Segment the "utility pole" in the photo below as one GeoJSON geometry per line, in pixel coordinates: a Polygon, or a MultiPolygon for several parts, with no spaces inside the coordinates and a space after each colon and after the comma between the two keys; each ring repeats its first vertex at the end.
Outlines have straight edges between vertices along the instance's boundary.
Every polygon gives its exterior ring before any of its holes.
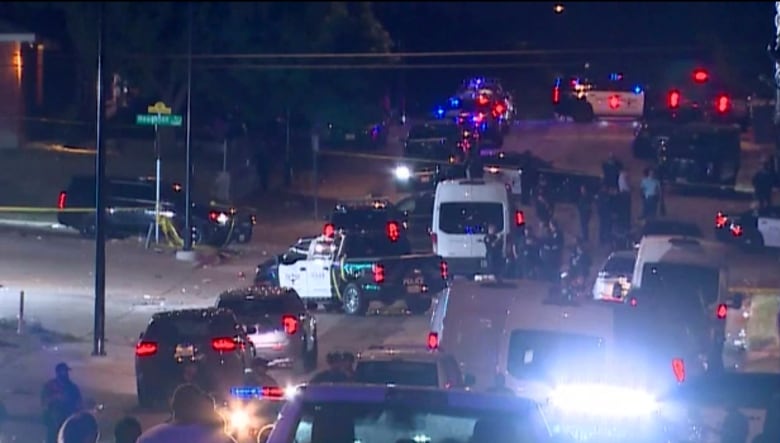
{"type": "Polygon", "coordinates": [[[192,251],[192,220],[191,211],[192,207],[191,196],[192,169],[191,146],[191,109],[192,77],[193,26],[193,3],[189,1],[188,8],[188,47],[187,70],[187,98],[186,121],[186,137],[185,146],[186,154],[185,193],[185,219],[184,240],[183,251],[192,251]]]}
{"type": "Polygon", "coordinates": [[[95,279],[94,288],[95,292],[94,307],[93,347],[92,356],[105,356],[105,244],[106,238],[105,225],[105,157],[102,128],[105,112],[103,100],[104,90],[104,81],[103,62],[105,51],[105,2],[101,2],[99,6],[98,27],[97,78],[96,142],[96,160],[95,205],[96,209],[95,218],[96,235],[95,248],[95,279]]]}

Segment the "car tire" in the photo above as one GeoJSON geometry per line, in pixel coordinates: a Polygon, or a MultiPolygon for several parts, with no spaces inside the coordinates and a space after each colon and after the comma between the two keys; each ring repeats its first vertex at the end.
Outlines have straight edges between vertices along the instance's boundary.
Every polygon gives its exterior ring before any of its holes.
{"type": "Polygon", "coordinates": [[[430,308],[432,304],[432,299],[428,298],[420,298],[418,297],[412,298],[411,297],[406,299],[406,304],[409,311],[413,314],[418,315],[422,315],[426,313],[430,308]]]}
{"type": "Polygon", "coordinates": [[[345,288],[343,292],[343,308],[346,315],[361,316],[366,314],[368,310],[368,304],[369,304],[358,285],[354,283],[350,283],[345,288]]]}
{"type": "Polygon", "coordinates": [[[315,329],[314,337],[314,341],[311,350],[304,351],[304,368],[307,373],[314,371],[317,367],[319,354],[318,351],[318,340],[317,335],[315,329]]]}
{"type": "Polygon", "coordinates": [[[152,409],[156,406],[158,402],[156,397],[152,394],[152,390],[145,386],[139,381],[137,381],[137,394],[138,404],[141,409],[152,409]]]}

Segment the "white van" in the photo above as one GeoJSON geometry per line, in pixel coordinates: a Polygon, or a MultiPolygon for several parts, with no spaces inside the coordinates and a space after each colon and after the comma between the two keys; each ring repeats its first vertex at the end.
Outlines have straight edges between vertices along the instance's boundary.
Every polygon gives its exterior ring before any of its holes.
{"type": "Polygon", "coordinates": [[[431,235],[434,253],[444,258],[448,262],[450,275],[458,275],[475,276],[485,271],[487,267],[484,237],[490,224],[495,225],[498,233],[502,235],[505,243],[508,235],[512,234],[515,226],[524,224],[523,212],[515,212],[506,187],[501,183],[483,180],[460,179],[442,181],[436,187],[431,235]]]}
{"type": "Polygon", "coordinates": [[[491,388],[497,375],[504,375],[507,388],[539,400],[545,399],[556,384],[573,377],[589,378],[602,376],[603,372],[599,367],[587,373],[585,369],[594,358],[607,358],[606,350],[612,339],[612,308],[601,304],[587,304],[573,308],[544,304],[549,285],[541,282],[523,282],[523,288],[484,288],[477,282],[457,281],[435,301],[427,343],[430,348],[438,348],[454,356],[462,366],[462,372],[475,376],[475,386],[480,389],[491,388]],[[546,376],[557,371],[559,379],[551,380],[546,376]],[[577,374],[565,374],[572,369],[577,374]]]}

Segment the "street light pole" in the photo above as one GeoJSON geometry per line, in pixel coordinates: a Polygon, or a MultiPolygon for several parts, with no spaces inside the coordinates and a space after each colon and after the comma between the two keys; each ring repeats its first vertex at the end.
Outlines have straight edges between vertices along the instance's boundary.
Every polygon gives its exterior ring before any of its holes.
{"type": "Polygon", "coordinates": [[[94,307],[93,347],[92,356],[105,356],[105,245],[106,239],[105,224],[105,157],[102,128],[105,114],[103,99],[104,87],[104,81],[103,62],[105,50],[104,40],[105,36],[105,3],[101,2],[99,7],[98,26],[97,83],[96,150],[96,162],[95,205],[96,209],[95,218],[95,275],[94,288],[95,292],[94,307]]]}
{"type": "Polygon", "coordinates": [[[191,1],[188,6],[188,47],[187,70],[187,93],[186,126],[186,135],[185,148],[186,152],[185,195],[185,218],[184,241],[183,250],[188,251],[192,250],[192,220],[191,211],[192,207],[191,196],[192,169],[191,146],[191,108],[192,76],[192,57],[193,35],[193,4],[191,1]]]}
{"type": "Polygon", "coordinates": [[[774,22],[776,35],[774,51],[775,49],[775,71],[774,76],[775,98],[775,112],[774,119],[775,127],[776,132],[780,126],[780,59],[777,58],[777,54],[780,53],[780,1],[775,2],[775,11],[774,22]]]}

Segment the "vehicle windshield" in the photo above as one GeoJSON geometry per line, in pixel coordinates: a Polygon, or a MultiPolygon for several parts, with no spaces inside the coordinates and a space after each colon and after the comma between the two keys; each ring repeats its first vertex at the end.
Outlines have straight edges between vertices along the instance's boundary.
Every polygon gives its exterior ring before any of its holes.
{"type": "Polygon", "coordinates": [[[646,223],[642,230],[643,235],[670,235],[677,236],[702,237],[702,233],[698,226],[691,224],[662,221],[653,221],[646,223]]]}
{"type": "Polygon", "coordinates": [[[358,383],[379,384],[391,384],[413,386],[438,386],[438,376],[437,365],[432,362],[416,362],[397,360],[399,361],[362,361],[357,364],[355,378],[358,383]]]}
{"type": "Polygon", "coordinates": [[[454,407],[429,401],[429,394],[414,402],[400,402],[390,401],[380,404],[352,403],[348,402],[304,403],[300,419],[286,442],[293,443],[388,443],[439,442],[512,443],[544,441],[540,433],[540,418],[535,410],[530,407],[524,410],[508,412],[467,407],[454,407]]]}
{"type": "Polygon", "coordinates": [[[634,268],[635,262],[635,258],[614,256],[608,259],[604,266],[603,271],[608,274],[615,275],[627,275],[632,273],[634,268]]]}
{"type": "Polygon", "coordinates": [[[375,209],[371,208],[367,209],[357,208],[359,209],[350,209],[346,211],[334,211],[331,221],[337,229],[352,230],[380,231],[384,232],[387,223],[389,219],[388,212],[383,209],[375,209]]]}
{"type": "Polygon", "coordinates": [[[175,343],[184,340],[197,340],[209,338],[218,335],[228,334],[232,331],[230,327],[231,323],[228,319],[220,317],[207,318],[195,316],[180,316],[176,317],[165,317],[156,319],[151,322],[144,336],[145,339],[151,339],[175,343]]]}
{"type": "Polygon", "coordinates": [[[217,307],[229,309],[238,315],[247,316],[274,314],[295,313],[302,307],[299,301],[291,297],[269,297],[265,298],[243,299],[221,299],[217,307]]]}
{"type": "Polygon", "coordinates": [[[454,202],[452,203],[441,203],[440,208],[439,227],[441,231],[447,234],[476,234],[486,233],[488,225],[495,225],[497,232],[502,232],[504,228],[504,220],[503,205],[500,203],[480,203],[454,202]]]}
{"type": "Polygon", "coordinates": [[[676,311],[690,313],[705,310],[717,301],[719,290],[719,268],[677,263],[647,263],[642,272],[642,279],[643,293],[647,293],[655,300],[665,305],[674,306],[676,311]]]}
{"type": "Polygon", "coordinates": [[[605,347],[603,339],[591,336],[551,331],[515,330],[511,333],[509,344],[507,369],[510,374],[517,378],[541,380],[553,382],[574,377],[581,377],[586,374],[599,374],[605,359],[605,347]]]}

